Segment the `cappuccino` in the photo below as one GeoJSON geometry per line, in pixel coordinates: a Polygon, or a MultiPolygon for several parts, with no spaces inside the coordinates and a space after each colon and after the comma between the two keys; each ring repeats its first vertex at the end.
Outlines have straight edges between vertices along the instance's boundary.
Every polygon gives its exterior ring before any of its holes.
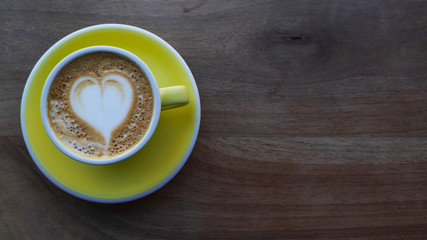
{"type": "Polygon", "coordinates": [[[50,127],[63,146],[80,156],[96,159],[105,159],[120,155],[128,151],[143,138],[150,124],[153,113],[153,95],[151,87],[146,75],[137,64],[125,57],[111,52],[94,52],[79,57],[70,62],[61,69],[55,77],[50,87],[47,99],[47,110],[50,127]]]}

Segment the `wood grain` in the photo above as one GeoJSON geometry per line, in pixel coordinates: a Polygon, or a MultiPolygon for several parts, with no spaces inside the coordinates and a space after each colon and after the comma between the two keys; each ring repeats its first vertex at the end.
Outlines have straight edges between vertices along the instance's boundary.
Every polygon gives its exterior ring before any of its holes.
{"type": "Polygon", "coordinates": [[[427,14],[427,1],[210,1],[206,0],[148,1],[1,1],[0,6],[0,70],[2,74],[0,81],[0,239],[427,239],[427,14]],[[129,203],[110,205],[92,203],[72,197],[50,183],[37,169],[27,151],[22,137],[19,120],[20,99],[27,77],[39,57],[54,43],[71,32],[90,25],[112,22],[128,24],[152,31],[170,43],[185,59],[193,73],[199,88],[202,104],[202,119],[199,137],[191,157],[178,175],[164,187],[152,195],[129,203]]]}

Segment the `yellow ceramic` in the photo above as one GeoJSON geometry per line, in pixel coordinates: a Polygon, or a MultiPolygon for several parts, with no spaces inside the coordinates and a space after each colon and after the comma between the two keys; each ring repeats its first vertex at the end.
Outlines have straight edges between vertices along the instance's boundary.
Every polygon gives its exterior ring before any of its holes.
{"type": "Polygon", "coordinates": [[[164,185],[177,174],[188,158],[195,144],[200,124],[200,101],[195,81],[187,65],[178,53],[166,42],[150,32],[132,26],[115,24],[105,24],[86,28],[68,35],[53,46],[42,56],[33,69],[27,81],[24,91],[21,106],[21,124],[24,137],[29,151],[34,161],[44,175],[56,185],[65,191],[75,196],[91,201],[113,203],[133,200],[147,195],[155,191],[164,185]],[[118,47],[132,52],[147,64],[158,82],[159,88],[166,88],[162,98],[166,106],[168,101],[176,101],[176,95],[183,96],[179,89],[169,90],[166,87],[181,85],[186,87],[188,91],[189,103],[183,107],[161,111],[159,123],[151,139],[143,149],[129,158],[117,163],[108,165],[89,165],[71,159],[58,150],[50,140],[45,131],[42,122],[39,108],[42,89],[45,81],[51,70],[62,58],[79,49],[97,45],[105,45],[118,47]]]}
{"type": "Polygon", "coordinates": [[[187,88],[184,86],[171,86],[173,87],[169,87],[161,88],[159,89],[160,93],[161,101],[161,106],[163,110],[177,107],[185,105],[189,103],[189,99],[188,92],[187,88]]]}

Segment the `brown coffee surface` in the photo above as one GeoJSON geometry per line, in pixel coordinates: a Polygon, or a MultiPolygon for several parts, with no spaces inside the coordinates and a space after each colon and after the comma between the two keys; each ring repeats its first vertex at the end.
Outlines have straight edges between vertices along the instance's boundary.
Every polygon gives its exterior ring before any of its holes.
{"type": "MultiPolygon", "coordinates": [[[[95,52],[77,58],[69,63],[62,69],[59,72],[54,79],[48,94],[47,108],[50,125],[56,136],[62,143],[66,147],[78,155],[95,159],[103,159],[108,158],[122,154],[130,149],[142,139],[146,132],[152,119],[153,107],[153,97],[151,87],[144,72],[132,61],[115,53],[105,52],[95,52]],[[100,87],[102,93],[103,81],[110,75],[120,76],[126,79],[130,84],[133,97],[130,104],[129,110],[123,121],[111,131],[111,135],[106,137],[94,126],[84,120],[74,110],[76,104],[72,105],[71,98],[71,93],[73,86],[77,80],[86,78],[91,79],[91,83],[88,79],[87,84],[93,84],[100,87]],[[97,85],[92,82],[97,82],[97,85]]],[[[94,116],[92,118],[108,121],[100,116],[94,116]]],[[[82,88],[84,88],[86,84],[80,84],[82,88]]],[[[92,112],[97,115],[97,110],[92,112]]],[[[79,103],[82,104],[91,104],[89,103],[79,103]]]]}

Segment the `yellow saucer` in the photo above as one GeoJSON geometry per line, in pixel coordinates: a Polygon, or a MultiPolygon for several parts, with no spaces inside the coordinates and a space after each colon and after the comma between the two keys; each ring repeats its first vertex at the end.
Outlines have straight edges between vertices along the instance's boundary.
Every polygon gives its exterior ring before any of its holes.
{"type": "Polygon", "coordinates": [[[177,174],[188,158],[195,144],[200,124],[200,99],[194,78],[187,65],[178,53],[166,42],[150,32],[132,26],[116,24],[104,24],[86,28],[70,34],[51,47],[39,60],[33,69],[26,83],[21,104],[21,126],[27,147],[34,161],[43,174],[58,187],[75,196],[90,201],[112,203],[130,201],[147,195],[162,187],[177,174]],[[177,85],[185,85],[189,90],[190,104],[179,108],[162,111],[157,128],[151,139],[143,149],[131,157],[115,164],[105,165],[89,165],[71,159],[58,150],[50,140],[43,127],[40,111],[40,102],[42,89],[47,76],[56,64],[63,58],[76,50],[95,45],[107,45],[122,48],[135,54],[146,63],[154,75],[160,88],[177,85]]]}

